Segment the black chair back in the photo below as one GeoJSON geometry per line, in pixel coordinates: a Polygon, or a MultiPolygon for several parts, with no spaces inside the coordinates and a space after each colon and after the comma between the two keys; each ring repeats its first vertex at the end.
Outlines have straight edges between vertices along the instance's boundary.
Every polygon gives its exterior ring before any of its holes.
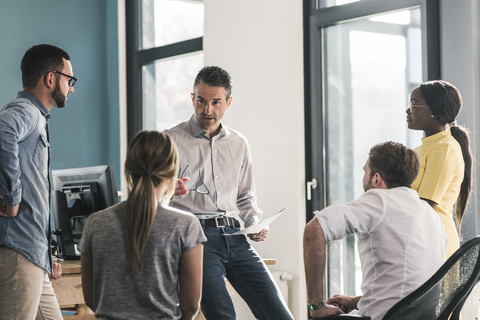
{"type": "Polygon", "coordinates": [[[466,300],[479,278],[480,274],[480,236],[468,241],[461,246],[444,264],[430,279],[417,289],[394,305],[386,314],[382,320],[413,320],[417,319],[428,320],[446,320],[450,318],[452,320],[458,320],[461,309],[466,300]]]}
{"type": "MultiPolygon", "coordinates": [[[[442,266],[433,276],[417,289],[391,307],[382,320],[459,320],[461,310],[467,298],[479,280],[480,276],[480,235],[463,244],[442,266]]],[[[343,320],[346,315],[338,315],[321,318],[313,318],[320,320],[326,319],[335,320],[343,320]]],[[[369,319],[369,317],[363,316],[354,316],[355,318],[365,320],[369,319]]]]}

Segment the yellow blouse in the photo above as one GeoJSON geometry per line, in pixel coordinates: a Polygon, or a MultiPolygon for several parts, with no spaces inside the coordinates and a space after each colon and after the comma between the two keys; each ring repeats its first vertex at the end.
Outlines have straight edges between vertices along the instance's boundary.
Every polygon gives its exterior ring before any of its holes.
{"type": "Polygon", "coordinates": [[[428,137],[422,138],[422,145],[415,149],[419,155],[421,160],[421,166],[419,174],[417,178],[412,185],[412,189],[416,190],[421,198],[433,201],[437,204],[435,210],[439,215],[444,224],[446,232],[449,238],[449,244],[447,252],[447,258],[451,256],[459,247],[459,241],[454,219],[452,215],[453,207],[459,195],[462,181],[464,176],[464,162],[460,145],[451,134],[450,130],[446,130],[428,137]]]}

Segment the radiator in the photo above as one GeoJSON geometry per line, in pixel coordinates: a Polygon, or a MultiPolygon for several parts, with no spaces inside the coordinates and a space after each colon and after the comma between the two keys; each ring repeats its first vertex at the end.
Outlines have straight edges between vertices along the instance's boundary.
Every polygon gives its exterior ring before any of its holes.
{"type": "Polygon", "coordinates": [[[480,318],[480,283],[479,282],[473,289],[471,293],[467,299],[462,309],[461,314],[461,319],[464,320],[479,320],[480,318]]]}
{"type": "MultiPolygon", "coordinates": [[[[256,320],[248,307],[239,294],[233,291],[232,298],[235,307],[236,315],[236,319],[247,320],[256,320]]],[[[288,281],[293,279],[293,276],[291,274],[284,272],[272,272],[272,276],[273,276],[288,306],[289,306],[288,301],[288,281]]]]}

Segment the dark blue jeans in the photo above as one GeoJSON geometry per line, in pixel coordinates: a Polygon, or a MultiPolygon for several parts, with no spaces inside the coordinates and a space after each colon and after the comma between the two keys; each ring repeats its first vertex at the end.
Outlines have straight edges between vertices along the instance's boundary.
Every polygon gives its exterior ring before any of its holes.
{"type": "Polygon", "coordinates": [[[203,282],[201,308],[206,319],[211,320],[220,320],[236,319],[234,307],[224,281],[225,276],[236,291],[248,305],[256,319],[293,320],[293,316],[288,309],[282,295],[271,274],[260,257],[250,245],[244,235],[228,236],[223,236],[223,233],[234,233],[240,229],[228,227],[223,228],[207,227],[204,232],[208,240],[204,246],[203,277],[203,282]]]}

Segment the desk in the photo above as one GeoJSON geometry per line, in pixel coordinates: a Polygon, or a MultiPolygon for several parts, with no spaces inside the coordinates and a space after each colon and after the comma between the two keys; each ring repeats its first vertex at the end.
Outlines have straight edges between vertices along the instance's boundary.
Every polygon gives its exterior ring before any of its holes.
{"type": "MultiPolygon", "coordinates": [[[[81,279],[81,264],[80,260],[69,260],[60,262],[62,269],[62,276],[60,279],[51,281],[54,291],[55,291],[60,308],[77,308],[77,314],[83,316],[68,316],[64,317],[65,320],[70,319],[75,319],[80,320],[95,319],[93,315],[93,311],[85,305],[82,288],[81,279]]],[[[262,259],[266,265],[276,265],[276,260],[274,259],[262,259]]],[[[200,309],[195,319],[196,320],[203,320],[205,319],[200,309]]],[[[231,295],[233,293],[233,289],[229,282],[225,279],[228,291],[231,295]]]]}
{"type": "Polygon", "coordinates": [[[93,314],[93,311],[85,305],[81,281],[81,264],[80,260],[68,260],[60,262],[62,269],[62,277],[59,279],[51,281],[54,290],[59,304],[61,308],[77,308],[77,315],[88,314],[93,314]]]}

